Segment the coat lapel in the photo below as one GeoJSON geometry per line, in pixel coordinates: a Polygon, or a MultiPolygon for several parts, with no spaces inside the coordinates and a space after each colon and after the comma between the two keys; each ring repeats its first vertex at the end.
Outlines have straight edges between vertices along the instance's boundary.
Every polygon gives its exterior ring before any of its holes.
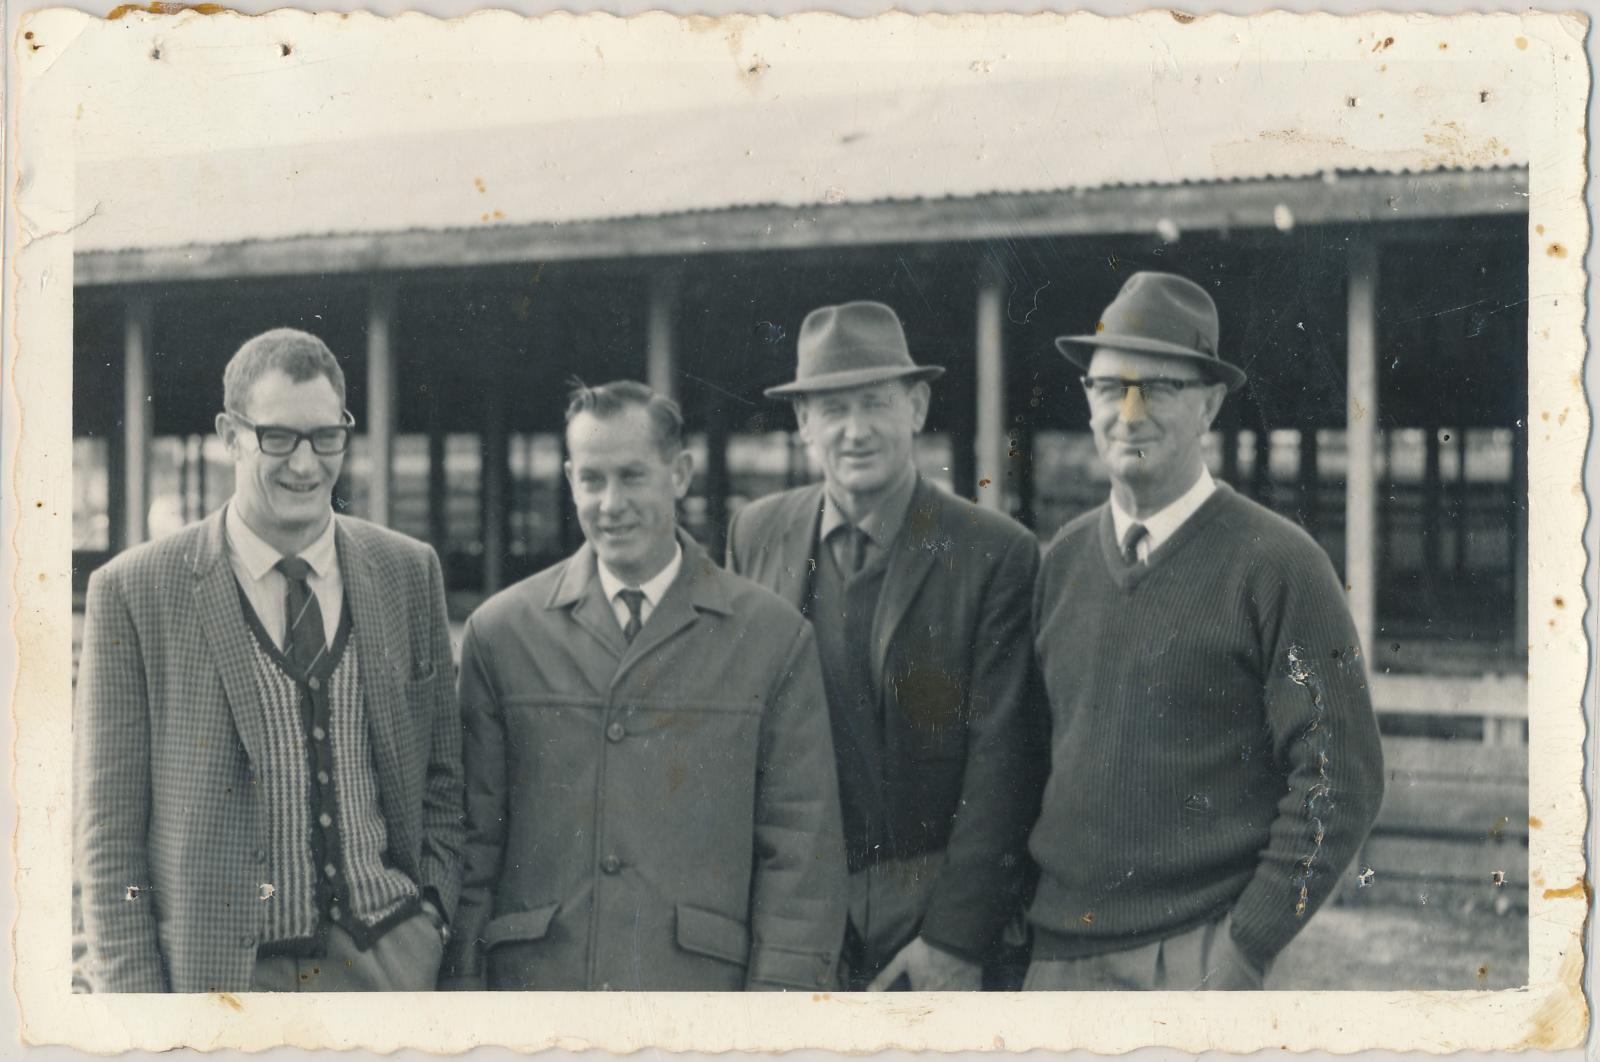
{"type": "Polygon", "coordinates": [[[631,645],[627,646],[617,673],[618,679],[636,663],[647,661],[659,647],[696,622],[702,609],[727,613],[731,608],[724,587],[719,580],[721,573],[702,547],[680,529],[678,536],[683,552],[683,561],[678,575],[631,645]]]}
{"type": "Polygon", "coordinates": [[[592,652],[578,652],[576,656],[589,679],[591,687],[598,690],[608,688],[616,675],[618,663],[628,647],[611,605],[606,599],[596,571],[593,548],[585,543],[567,562],[547,604],[547,608],[568,610],[573,622],[593,640],[592,652]]]}
{"type": "Polygon", "coordinates": [[[947,512],[938,491],[919,477],[905,520],[888,557],[885,580],[873,621],[873,674],[881,689],[886,678],[883,674],[889,647],[912,601],[933,567],[942,543],[941,528],[947,512]]]}
{"type": "MultiPolygon", "coordinates": [[[[345,587],[345,607],[350,609],[369,734],[372,740],[375,768],[386,819],[393,829],[411,831],[417,827],[414,821],[419,802],[416,795],[408,792],[407,780],[415,776],[402,761],[402,729],[407,723],[402,671],[409,677],[410,655],[407,631],[390,628],[396,609],[384,607],[380,581],[373,570],[373,560],[368,551],[356,545],[342,520],[336,524],[336,545],[340,570],[345,587]]],[[[391,851],[410,851],[408,835],[392,842],[391,851]]]]}
{"type": "Polygon", "coordinates": [[[226,506],[209,516],[193,558],[192,569],[196,578],[194,593],[204,641],[210,652],[221,681],[241,742],[253,763],[262,763],[266,746],[265,724],[252,671],[253,650],[231,564],[227,561],[223,525],[226,506]]]}
{"type": "Polygon", "coordinates": [[[793,504],[780,514],[780,527],[772,554],[777,566],[770,583],[761,579],[785,600],[798,609],[804,608],[814,566],[823,505],[823,486],[819,482],[793,495],[793,504]]]}

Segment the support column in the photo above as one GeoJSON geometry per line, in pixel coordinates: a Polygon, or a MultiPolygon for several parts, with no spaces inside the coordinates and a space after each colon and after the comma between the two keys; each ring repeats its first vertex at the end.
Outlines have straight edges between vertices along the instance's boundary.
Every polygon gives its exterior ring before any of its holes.
{"type": "MultiPolygon", "coordinates": [[[[441,373],[434,367],[430,372],[432,379],[429,385],[427,411],[428,463],[427,497],[429,540],[442,559],[446,553],[448,537],[446,446],[442,406],[439,390],[441,373]]],[[[430,365],[439,366],[438,359],[430,359],[430,365]]]]}
{"type": "Polygon", "coordinates": [[[392,282],[378,280],[370,288],[367,333],[367,433],[370,458],[368,491],[369,505],[366,517],[376,523],[388,526],[392,514],[393,450],[397,388],[393,342],[395,314],[395,294],[392,282]]]}
{"type": "Polygon", "coordinates": [[[976,326],[976,374],[974,458],[977,481],[976,500],[980,506],[1006,512],[1006,495],[1012,487],[1007,433],[1003,338],[1004,291],[1003,280],[992,264],[986,261],[980,269],[977,291],[976,326]]]}
{"type": "Polygon", "coordinates": [[[1378,407],[1377,312],[1378,255],[1376,246],[1368,238],[1356,237],[1349,251],[1347,321],[1347,410],[1346,553],[1345,576],[1353,620],[1364,651],[1370,656],[1374,653],[1375,611],[1376,442],[1378,407]]]}
{"type": "MultiPolygon", "coordinates": [[[[508,550],[509,432],[506,387],[501,384],[502,376],[497,372],[492,374],[486,385],[482,443],[482,488],[483,590],[487,595],[498,591],[504,583],[504,558],[508,550]]],[[[491,341],[493,346],[489,357],[496,363],[503,362],[503,347],[506,337],[502,329],[493,329],[491,341]]]]}
{"type": "Polygon", "coordinates": [[[676,334],[679,299],[679,281],[676,273],[664,270],[651,275],[649,282],[647,329],[647,363],[646,380],[651,389],[670,398],[677,399],[677,365],[676,334]]]}
{"type": "Polygon", "coordinates": [[[152,323],[151,304],[147,296],[134,295],[125,303],[123,432],[122,445],[123,467],[123,523],[121,549],[142,544],[148,537],[149,484],[149,459],[152,437],[153,406],[152,401],[151,337],[152,323]]]}

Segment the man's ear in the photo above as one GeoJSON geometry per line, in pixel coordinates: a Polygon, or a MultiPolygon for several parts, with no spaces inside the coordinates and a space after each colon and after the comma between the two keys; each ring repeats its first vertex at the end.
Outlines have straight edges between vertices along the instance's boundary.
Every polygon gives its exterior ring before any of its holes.
{"type": "Polygon", "coordinates": [[[672,459],[671,465],[675,497],[680,500],[686,497],[692,483],[694,463],[692,454],[686,449],[682,449],[672,459]]]}
{"type": "Polygon", "coordinates": [[[238,429],[233,419],[224,412],[219,412],[214,421],[214,429],[232,458],[237,456],[237,443],[238,429]]]}
{"type": "Polygon", "coordinates": [[[908,397],[912,405],[914,430],[919,433],[922,429],[928,413],[931,400],[931,389],[927,381],[919,380],[908,387],[908,397]]]}
{"type": "Polygon", "coordinates": [[[1228,392],[1227,386],[1221,383],[1217,383],[1205,389],[1204,423],[1206,430],[1210,430],[1219,414],[1228,392]]]}

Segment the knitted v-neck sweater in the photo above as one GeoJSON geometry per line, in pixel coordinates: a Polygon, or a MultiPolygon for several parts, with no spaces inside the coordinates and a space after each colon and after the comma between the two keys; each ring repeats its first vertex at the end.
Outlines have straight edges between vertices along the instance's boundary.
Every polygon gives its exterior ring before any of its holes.
{"type": "Polygon", "coordinates": [[[1035,958],[1066,958],[1114,951],[1162,938],[1231,911],[1233,940],[1253,959],[1266,962],[1282,949],[1329,894],[1369,830],[1381,802],[1383,771],[1379,740],[1353,624],[1329,558],[1303,530],[1219,483],[1218,490],[1144,564],[1126,565],[1116,546],[1108,504],[1063,527],[1045,554],[1034,601],[1036,648],[1052,711],[1052,766],[1040,818],[1029,843],[1043,874],[1030,917],[1037,930],[1035,958]]]}

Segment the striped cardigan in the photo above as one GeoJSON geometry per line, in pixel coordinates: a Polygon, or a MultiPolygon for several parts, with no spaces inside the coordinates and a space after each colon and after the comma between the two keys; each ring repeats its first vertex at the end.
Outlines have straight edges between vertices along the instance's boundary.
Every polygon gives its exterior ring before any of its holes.
{"type": "MultiPolygon", "coordinates": [[[[259,773],[267,737],[253,670],[253,652],[224,543],[221,510],[205,521],[115,558],[91,577],[74,718],[74,869],[81,883],[89,978],[98,991],[227,991],[248,989],[258,943],[260,894],[269,841],[259,773]]],[[[359,656],[375,768],[392,863],[451,910],[458,894],[462,817],[460,735],[440,566],[430,547],[364,521],[337,516],[336,542],[359,656]]]]}

